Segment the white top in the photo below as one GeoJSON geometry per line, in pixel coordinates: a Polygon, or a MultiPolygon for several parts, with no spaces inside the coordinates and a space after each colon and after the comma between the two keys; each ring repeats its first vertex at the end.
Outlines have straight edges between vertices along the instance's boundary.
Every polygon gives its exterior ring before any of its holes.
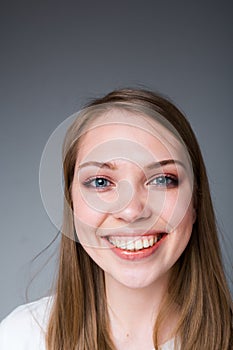
{"type": "MultiPolygon", "coordinates": [[[[52,303],[52,297],[46,297],[36,301],[28,304],[22,305],[18,307],[3,320],[0,324],[0,350],[46,350],[44,337],[47,325],[52,303]]],[[[174,350],[174,341],[172,338],[171,340],[162,345],[160,349],[163,350],[174,350]]]]}

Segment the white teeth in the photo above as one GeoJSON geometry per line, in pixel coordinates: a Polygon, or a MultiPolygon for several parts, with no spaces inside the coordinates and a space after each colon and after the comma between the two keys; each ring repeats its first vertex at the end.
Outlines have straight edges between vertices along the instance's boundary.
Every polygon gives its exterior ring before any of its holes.
{"type": "Polygon", "coordinates": [[[116,242],[115,242],[117,247],[120,248],[121,246],[121,242],[117,239],[116,238],[116,242]]]}
{"type": "Polygon", "coordinates": [[[140,239],[141,238],[133,240],[132,238],[124,238],[116,237],[118,238],[113,237],[109,237],[108,239],[111,244],[121,249],[131,251],[136,251],[141,250],[145,248],[152,247],[158,240],[158,236],[156,236],[149,238],[150,239],[144,237],[140,239]]]}
{"type": "Polygon", "coordinates": [[[150,246],[149,243],[148,239],[143,239],[143,246],[144,248],[148,248],[150,246]]]}
{"type": "Polygon", "coordinates": [[[143,246],[142,240],[137,240],[135,243],[135,249],[138,250],[142,249],[144,245],[143,246]]]}
{"type": "Polygon", "coordinates": [[[130,241],[132,242],[128,241],[130,242],[127,242],[127,245],[126,249],[128,250],[132,250],[132,252],[135,248],[135,246],[134,242],[130,241]]]}
{"type": "Polygon", "coordinates": [[[121,249],[126,249],[127,245],[127,243],[126,242],[122,240],[120,246],[121,249]]]}
{"type": "Polygon", "coordinates": [[[153,246],[154,243],[156,238],[150,238],[149,243],[150,246],[153,246]]]}

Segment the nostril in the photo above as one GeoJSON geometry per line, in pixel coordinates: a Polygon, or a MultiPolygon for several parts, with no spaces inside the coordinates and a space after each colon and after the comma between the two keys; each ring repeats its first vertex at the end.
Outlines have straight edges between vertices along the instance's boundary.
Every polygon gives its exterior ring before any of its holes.
{"type": "Polygon", "coordinates": [[[126,206],[119,211],[115,213],[115,217],[122,220],[129,222],[140,221],[138,220],[143,220],[150,217],[152,214],[152,213],[149,207],[145,206],[138,198],[135,200],[133,200],[126,206]]]}

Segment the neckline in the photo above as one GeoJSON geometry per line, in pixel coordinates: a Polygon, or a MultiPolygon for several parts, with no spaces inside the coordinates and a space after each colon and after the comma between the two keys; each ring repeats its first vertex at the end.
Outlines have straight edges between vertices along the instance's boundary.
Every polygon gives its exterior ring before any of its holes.
{"type": "MultiPolygon", "coordinates": [[[[163,350],[164,345],[165,346],[172,345],[174,344],[174,340],[175,338],[174,337],[168,340],[164,343],[160,345],[159,344],[159,348],[161,348],[161,350],[163,350]]],[[[156,350],[154,348],[151,350],[156,350]]]]}

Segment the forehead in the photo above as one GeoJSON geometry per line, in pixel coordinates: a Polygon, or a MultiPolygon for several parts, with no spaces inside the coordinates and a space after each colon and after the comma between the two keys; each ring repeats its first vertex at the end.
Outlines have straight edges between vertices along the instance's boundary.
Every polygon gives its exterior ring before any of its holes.
{"type": "MultiPolygon", "coordinates": [[[[77,162],[82,163],[88,161],[96,161],[107,162],[112,160],[121,159],[129,160],[138,163],[142,166],[149,162],[158,161],[165,159],[178,159],[183,161],[187,161],[188,157],[186,149],[182,143],[167,127],[168,121],[164,119],[164,123],[155,119],[149,116],[120,109],[113,109],[99,116],[91,122],[79,142],[77,162]]],[[[173,127],[169,124],[169,129],[173,127]]]]}

